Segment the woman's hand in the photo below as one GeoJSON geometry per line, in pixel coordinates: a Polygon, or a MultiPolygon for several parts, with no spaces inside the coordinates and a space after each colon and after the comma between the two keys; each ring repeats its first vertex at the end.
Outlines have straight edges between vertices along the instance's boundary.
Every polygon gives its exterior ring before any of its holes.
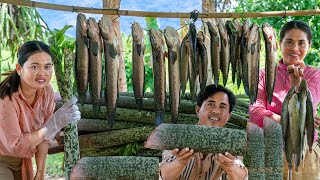
{"type": "Polygon", "coordinates": [[[287,66],[287,70],[289,74],[289,77],[291,86],[295,86],[299,84],[303,76],[304,72],[304,68],[305,66],[304,61],[300,60],[297,60],[295,64],[292,64],[287,66]]]}
{"type": "Polygon", "coordinates": [[[37,173],[35,177],[34,176],[34,180],[45,180],[44,175],[45,174],[37,173]]]}

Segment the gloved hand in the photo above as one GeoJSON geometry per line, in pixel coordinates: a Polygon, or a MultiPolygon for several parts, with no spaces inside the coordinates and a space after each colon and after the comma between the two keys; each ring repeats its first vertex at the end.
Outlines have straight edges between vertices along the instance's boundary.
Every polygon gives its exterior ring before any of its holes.
{"type": "Polygon", "coordinates": [[[70,100],[64,103],[62,107],[55,112],[51,118],[47,122],[47,123],[42,127],[46,129],[45,134],[45,140],[50,140],[54,138],[56,134],[57,133],[64,127],[68,125],[70,123],[77,121],[81,119],[81,114],[77,105],[76,106],[77,98],[73,96],[70,100]]]}

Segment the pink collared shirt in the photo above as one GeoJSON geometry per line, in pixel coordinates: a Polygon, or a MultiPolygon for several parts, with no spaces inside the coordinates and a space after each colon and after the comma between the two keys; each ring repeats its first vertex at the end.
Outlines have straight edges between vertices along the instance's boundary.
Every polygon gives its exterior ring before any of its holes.
{"type": "MultiPolygon", "coordinates": [[[[283,64],[283,60],[280,60],[276,71],[276,78],[272,100],[270,105],[267,100],[265,76],[265,69],[260,70],[259,77],[258,91],[256,103],[249,107],[249,119],[261,127],[263,127],[263,117],[266,116],[270,117],[274,114],[281,115],[282,104],[287,93],[291,89],[289,76],[287,72],[287,65],[283,64]]],[[[307,81],[308,87],[312,96],[313,102],[314,114],[316,114],[316,108],[319,103],[320,99],[320,69],[308,66],[305,66],[304,71],[304,79],[307,81]]]]}
{"type": "Polygon", "coordinates": [[[33,171],[31,163],[31,159],[34,155],[37,149],[31,147],[31,132],[32,132],[40,128],[52,115],[55,107],[53,87],[49,85],[43,89],[37,91],[36,96],[36,101],[33,107],[28,105],[23,95],[20,86],[18,91],[13,93],[11,100],[8,96],[3,99],[0,99],[0,155],[7,156],[22,158],[22,172],[24,175],[23,169],[29,172],[33,171]]]}

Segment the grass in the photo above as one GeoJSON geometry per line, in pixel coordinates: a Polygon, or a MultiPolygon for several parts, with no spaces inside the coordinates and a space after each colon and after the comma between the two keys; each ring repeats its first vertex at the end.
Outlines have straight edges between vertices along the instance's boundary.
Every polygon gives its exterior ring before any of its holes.
{"type": "MultiPolygon", "coordinates": [[[[47,156],[46,163],[46,176],[45,174],[46,179],[52,177],[62,177],[64,176],[63,165],[64,153],[60,153],[56,154],[51,154],[47,156]]],[[[34,172],[36,172],[36,166],[34,158],[33,157],[33,162],[34,172]]]]}

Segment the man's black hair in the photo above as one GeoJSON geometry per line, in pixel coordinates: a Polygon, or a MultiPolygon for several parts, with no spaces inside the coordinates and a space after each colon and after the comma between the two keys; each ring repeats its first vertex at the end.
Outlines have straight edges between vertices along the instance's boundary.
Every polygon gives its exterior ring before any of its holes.
{"type": "Polygon", "coordinates": [[[211,84],[211,85],[206,86],[205,90],[199,93],[198,97],[197,98],[197,106],[201,107],[202,103],[211,96],[218,92],[223,92],[227,94],[230,108],[229,107],[229,112],[232,112],[233,108],[236,103],[236,98],[233,92],[232,92],[228,89],[221,85],[217,85],[217,87],[215,84],[211,84]]]}

